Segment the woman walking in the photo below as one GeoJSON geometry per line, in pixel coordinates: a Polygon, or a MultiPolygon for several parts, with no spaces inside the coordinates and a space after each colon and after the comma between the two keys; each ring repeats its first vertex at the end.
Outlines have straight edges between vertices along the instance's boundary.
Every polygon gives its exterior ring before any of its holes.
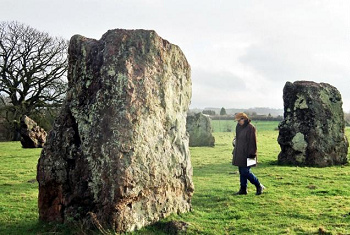
{"type": "Polygon", "coordinates": [[[247,188],[248,180],[254,185],[256,186],[256,195],[261,195],[265,187],[260,183],[258,179],[251,171],[251,166],[256,166],[257,162],[257,151],[256,130],[254,126],[250,123],[251,121],[245,113],[237,113],[235,116],[235,120],[238,122],[236,128],[236,136],[234,142],[233,158],[232,163],[233,165],[238,166],[240,175],[240,190],[235,195],[247,195],[247,188]]]}

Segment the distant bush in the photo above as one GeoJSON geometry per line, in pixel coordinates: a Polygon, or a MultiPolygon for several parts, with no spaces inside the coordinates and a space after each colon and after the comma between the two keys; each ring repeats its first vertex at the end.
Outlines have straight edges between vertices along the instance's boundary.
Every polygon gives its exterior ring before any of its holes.
{"type": "MultiPolygon", "coordinates": [[[[251,120],[264,121],[282,121],[283,119],[283,117],[279,115],[279,116],[276,117],[263,115],[249,115],[248,113],[248,115],[251,120]]],[[[216,116],[211,116],[211,119],[214,120],[234,120],[234,115],[214,115],[216,116]]]]}
{"type": "Polygon", "coordinates": [[[205,114],[212,116],[216,115],[215,111],[211,110],[203,110],[202,113],[205,114]]]}

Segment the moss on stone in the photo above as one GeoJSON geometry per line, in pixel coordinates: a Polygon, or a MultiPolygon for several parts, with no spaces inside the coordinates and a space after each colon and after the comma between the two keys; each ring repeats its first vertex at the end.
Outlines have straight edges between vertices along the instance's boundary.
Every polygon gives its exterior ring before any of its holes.
{"type": "Polygon", "coordinates": [[[293,138],[292,141],[293,145],[293,149],[300,152],[305,153],[306,147],[307,147],[307,143],[304,138],[304,135],[302,133],[298,132],[293,138]]]}
{"type": "Polygon", "coordinates": [[[191,96],[190,66],[180,49],[159,37],[154,31],[140,30],[110,30],[98,41],[80,36],[72,37],[70,48],[69,89],[66,102],[50,138],[50,145],[41,155],[38,173],[40,184],[40,197],[44,204],[39,209],[42,220],[50,220],[48,211],[62,208],[55,215],[54,219],[64,220],[75,216],[77,208],[83,208],[80,213],[83,220],[89,211],[96,215],[101,224],[108,226],[112,225],[117,232],[129,231],[154,222],[172,213],[189,211],[191,207],[191,199],[193,191],[192,172],[186,127],[186,116],[191,96]],[[45,197],[58,197],[64,206],[53,208],[44,202],[45,197]],[[55,190],[49,195],[47,188],[49,178],[61,191],[55,190]],[[60,177],[53,177],[54,172],[59,172],[60,177]],[[54,159],[48,162],[47,158],[54,159]]]}
{"type": "Polygon", "coordinates": [[[344,135],[345,124],[340,92],[334,87],[325,83],[317,83],[306,81],[298,81],[293,83],[287,82],[284,88],[284,95],[285,117],[278,127],[280,131],[278,141],[281,147],[281,151],[278,158],[279,162],[285,164],[319,166],[327,166],[337,164],[343,164],[347,163],[348,142],[344,135]]]}

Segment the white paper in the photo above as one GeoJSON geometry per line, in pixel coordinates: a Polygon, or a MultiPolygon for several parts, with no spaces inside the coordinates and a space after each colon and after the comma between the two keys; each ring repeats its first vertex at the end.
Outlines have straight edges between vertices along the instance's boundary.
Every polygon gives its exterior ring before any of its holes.
{"type": "Polygon", "coordinates": [[[247,158],[247,166],[249,166],[256,165],[257,161],[256,162],[256,158],[247,158]]]}

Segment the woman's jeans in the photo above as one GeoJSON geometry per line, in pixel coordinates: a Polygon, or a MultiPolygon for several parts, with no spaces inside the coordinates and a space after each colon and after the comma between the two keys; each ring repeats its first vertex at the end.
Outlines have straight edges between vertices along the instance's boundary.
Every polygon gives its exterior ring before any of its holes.
{"type": "Polygon", "coordinates": [[[240,179],[240,184],[241,188],[247,188],[247,180],[248,180],[254,185],[257,187],[261,184],[260,183],[258,179],[250,170],[251,167],[239,167],[240,179]]]}

